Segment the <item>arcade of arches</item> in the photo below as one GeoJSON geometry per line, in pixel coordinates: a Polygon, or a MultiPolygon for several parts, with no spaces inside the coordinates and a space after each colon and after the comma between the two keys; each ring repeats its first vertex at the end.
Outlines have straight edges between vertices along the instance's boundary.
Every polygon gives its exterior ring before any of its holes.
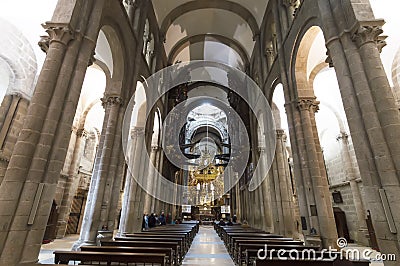
{"type": "MultiPolygon", "coordinates": [[[[11,44],[0,51],[0,95],[2,99],[0,115],[0,265],[36,264],[42,243],[74,234],[80,234],[74,248],[84,245],[95,245],[99,231],[108,231],[115,236],[141,231],[143,214],[164,212],[174,220],[198,220],[205,224],[215,219],[228,219],[235,215],[240,222],[247,221],[251,227],[301,240],[307,245],[336,246],[337,238],[344,237],[349,242],[400,257],[400,214],[397,210],[400,206],[400,133],[398,55],[393,66],[394,86],[389,82],[380,58],[385,42],[382,29],[384,21],[375,18],[368,0],[179,0],[59,0],[51,20],[43,24],[46,34],[38,43],[46,56],[41,72],[36,76],[36,60],[31,48],[11,44]],[[259,90],[258,99],[265,97],[265,105],[253,109],[245,98],[253,99],[259,90]],[[170,66],[175,72],[160,76],[156,83],[149,77],[170,66]],[[183,62],[200,62],[204,60],[212,63],[196,73],[195,66],[183,62]],[[222,78],[209,69],[220,66],[222,78]],[[256,187],[253,176],[261,176],[256,187]],[[181,154],[185,160],[176,160],[176,154],[181,154]],[[25,60],[13,60],[19,54],[25,60]],[[206,78],[202,80],[194,78],[195,74],[206,78]],[[164,91],[158,89],[175,83],[164,91]]],[[[23,38],[3,22],[7,30],[0,38],[18,43],[23,38]]]]}

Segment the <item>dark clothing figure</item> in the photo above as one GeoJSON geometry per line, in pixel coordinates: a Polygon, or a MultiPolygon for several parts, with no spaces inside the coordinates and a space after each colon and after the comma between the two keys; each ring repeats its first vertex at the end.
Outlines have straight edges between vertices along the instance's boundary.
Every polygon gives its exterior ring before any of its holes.
{"type": "Polygon", "coordinates": [[[172,222],[172,217],[171,213],[168,213],[166,217],[166,222],[167,224],[171,224],[172,222]]]}
{"type": "Polygon", "coordinates": [[[146,216],[144,213],[142,220],[142,230],[145,230],[146,226],[146,216]]]}
{"type": "Polygon", "coordinates": [[[219,223],[220,226],[224,226],[227,224],[221,219],[219,223]]]}
{"type": "Polygon", "coordinates": [[[234,223],[237,223],[237,217],[235,214],[232,219],[233,224],[234,223]]]}
{"type": "Polygon", "coordinates": [[[232,220],[229,220],[226,225],[231,226],[233,226],[232,220]]]}
{"type": "Polygon", "coordinates": [[[159,220],[160,225],[166,225],[166,220],[164,214],[165,213],[162,213],[159,218],[158,220],[159,220]]]}
{"type": "Polygon", "coordinates": [[[156,218],[154,214],[155,213],[152,213],[149,218],[148,221],[149,228],[152,228],[156,226],[156,218]]]}

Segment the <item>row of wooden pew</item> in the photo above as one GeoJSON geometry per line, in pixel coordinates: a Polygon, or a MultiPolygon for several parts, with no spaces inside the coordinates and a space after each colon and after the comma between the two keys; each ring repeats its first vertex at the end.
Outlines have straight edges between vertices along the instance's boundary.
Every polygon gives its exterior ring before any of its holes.
{"type": "Polygon", "coordinates": [[[312,246],[306,246],[303,241],[285,237],[276,234],[272,234],[252,227],[244,227],[239,224],[231,226],[220,226],[215,222],[214,228],[225,244],[228,251],[236,265],[254,265],[261,266],[265,265],[280,266],[291,266],[295,263],[296,265],[313,266],[319,265],[346,266],[368,266],[370,262],[364,261],[355,261],[341,260],[340,252],[321,252],[320,247],[312,246]]]}
{"type": "Polygon", "coordinates": [[[137,263],[144,265],[148,264],[155,265],[180,265],[200,227],[197,222],[188,222],[182,224],[161,226],[153,228],[151,230],[130,234],[125,234],[124,236],[116,237],[112,240],[102,240],[100,246],[82,246],[79,251],[55,251],[55,264],[67,264],[71,261],[79,261],[83,264],[93,264],[106,263],[106,265],[112,265],[122,263],[125,265],[134,265],[137,263]]]}

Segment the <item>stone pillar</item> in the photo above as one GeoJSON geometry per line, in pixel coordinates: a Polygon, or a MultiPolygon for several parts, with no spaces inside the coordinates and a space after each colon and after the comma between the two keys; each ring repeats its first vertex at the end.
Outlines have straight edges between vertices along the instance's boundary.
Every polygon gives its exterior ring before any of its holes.
{"type": "Polygon", "coordinates": [[[348,139],[349,135],[344,132],[342,132],[337,138],[341,145],[341,152],[342,162],[346,176],[346,180],[349,182],[352,194],[354,205],[355,206],[358,223],[357,242],[364,245],[369,246],[368,239],[368,231],[366,221],[366,212],[363,203],[359,187],[356,180],[356,176],[354,172],[355,167],[353,163],[353,160],[350,155],[349,144],[348,139]]]}
{"type": "Polygon", "coordinates": [[[121,202],[122,180],[124,177],[125,169],[126,167],[125,158],[122,150],[119,150],[119,156],[115,156],[118,158],[118,163],[116,169],[114,173],[115,177],[113,184],[110,202],[109,205],[109,210],[106,223],[108,226],[108,230],[113,231],[117,228],[116,223],[119,223],[118,218],[120,207],[122,210],[121,202]]]}
{"type": "Polygon", "coordinates": [[[294,175],[296,179],[299,207],[302,232],[304,236],[309,236],[311,228],[319,228],[317,216],[311,216],[309,206],[315,205],[315,200],[307,163],[306,159],[306,151],[303,133],[302,130],[301,119],[299,110],[296,104],[292,103],[285,104],[286,111],[288,118],[291,143],[293,151],[294,171],[294,175]]]}
{"type": "Polygon", "coordinates": [[[282,219],[280,219],[281,224],[283,228],[282,234],[289,237],[293,237],[294,235],[295,222],[294,211],[293,196],[291,188],[289,168],[288,165],[286,151],[286,137],[284,132],[282,129],[278,129],[276,134],[277,138],[276,153],[275,157],[277,168],[278,184],[275,186],[279,189],[280,201],[280,209],[282,209],[282,219]]]}
{"type": "MultiPolygon", "coordinates": [[[[399,208],[398,194],[400,194],[399,167],[399,144],[395,136],[399,136],[400,117],[384,71],[378,53],[382,45],[380,34],[383,21],[376,20],[373,15],[372,10],[367,2],[359,6],[365,10],[362,16],[349,16],[348,12],[353,13],[356,5],[350,1],[339,3],[332,1],[319,1],[319,6],[324,34],[328,41],[326,45],[329,50],[337,75],[344,107],[348,121],[363,184],[365,206],[371,214],[372,221],[379,246],[382,252],[387,254],[392,253],[400,256],[400,243],[398,231],[400,224],[400,213],[393,211],[399,208]],[[357,21],[361,18],[365,21],[357,21]],[[350,30],[348,25],[352,25],[350,30]],[[341,7],[345,4],[346,8],[341,7]]],[[[385,262],[389,265],[394,265],[397,263],[385,262]]]]}
{"type": "Polygon", "coordinates": [[[57,228],[57,238],[61,238],[65,236],[68,221],[72,202],[79,184],[79,180],[78,171],[79,165],[82,155],[83,150],[82,143],[82,138],[85,138],[87,134],[83,128],[80,128],[72,133],[76,134],[74,148],[67,176],[67,180],[65,186],[63,196],[60,207],[59,212],[59,216],[57,228]]]}
{"type": "Polygon", "coordinates": [[[144,128],[137,127],[131,130],[131,144],[129,146],[130,167],[127,173],[126,184],[125,184],[122,208],[119,234],[132,233],[141,231],[142,221],[144,206],[144,191],[135,179],[141,176],[143,168],[142,154],[145,150],[144,140],[145,136],[144,128]]]}
{"type": "Polygon", "coordinates": [[[147,187],[147,191],[151,193],[146,193],[145,197],[144,210],[145,213],[151,213],[152,211],[152,202],[154,198],[152,194],[154,194],[155,190],[154,188],[155,184],[153,182],[155,173],[154,170],[156,166],[157,153],[159,148],[158,146],[152,145],[151,147],[150,160],[149,164],[151,164],[153,168],[148,167],[150,168],[148,169],[153,169],[152,171],[149,171],[148,176],[147,187]]]}
{"type": "MultiPolygon", "coordinates": [[[[155,162],[154,166],[158,171],[158,172],[162,173],[162,154],[163,152],[161,147],[157,147],[157,150],[155,156],[155,162]]],[[[151,207],[150,210],[151,212],[155,212],[155,211],[159,205],[159,199],[155,198],[157,197],[152,197],[151,207]]],[[[159,184],[153,184],[153,188],[156,194],[159,193],[159,184]]],[[[171,209],[170,211],[172,211],[171,209]]]]}
{"type": "Polygon", "coordinates": [[[78,248],[81,245],[95,245],[97,233],[103,226],[107,226],[104,222],[105,217],[104,212],[108,211],[109,205],[108,191],[111,187],[112,179],[109,175],[109,167],[111,163],[113,146],[119,144],[115,142],[116,136],[116,129],[119,125],[118,121],[120,108],[122,104],[122,98],[115,95],[106,95],[102,100],[105,111],[105,116],[102,129],[102,132],[99,144],[99,148],[96,156],[96,160],[90,186],[80,235],[80,239],[74,244],[74,249],[78,248]]]}
{"type": "Polygon", "coordinates": [[[317,146],[315,142],[313,125],[314,123],[312,120],[313,114],[310,112],[315,112],[318,107],[317,103],[314,98],[302,98],[297,102],[300,112],[302,129],[304,136],[304,140],[307,157],[306,161],[310,173],[311,185],[312,186],[315,200],[315,205],[310,205],[310,216],[315,216],[318,218],[319,228],[314,228],[317,234],[321,237],[322,243],[324,247],[334,246],[336,245],[337,235],[332,205],[330,199],[330,194],[327,179],[321,175],[320,163],[317,150],[317,146]]]}
{"type": "Polygon", "coordinates": [[[21,94],[14,94],[10,95],[5,95],[2,103],[0,107],[0,185],[3,179],[13,150],[18,137],[19,132],[21,131],[24,119],[26,115],[29,102],[28,100],[23,98],[21,94]]]}
{"type": "MultiPolygon", "coordinates": [[[[0,188],[1,227],[0,232],[0,265],[10,265],[36,263],[43,236],[54,196],[57,182],[63,165],[70,136],[70,131],[85,74],[90,57],[93,52],[100,18],[90,17],[91,12],[98,14],[98,9],[102,9],[103,1],[98,1],[85,11],[84,18],[91,19],[90,27],[82,23],[82,32],[90,32],[91,36],[80,36],[76,38],[79,34],[73,31],[70,24],[56,23],[46,23],[45,27],[50,36],[50,40],[46,58],[33,95],[24,124],[17,141],[5,176],[0,188]]],[[[81,21],[77,19],[73,21],[81,21]]]]}
{"type": "MultiPolygon", "coordinates": [[[[110,125],[110,128],[115,128],[113,133],[114,139],[108,164],[106,178],[107,176],[107,182],[103,196],[103,202],[100,215],[100,225],[104,226],[104,224],[109,231],[115,230],[115,218],[117,215],[117,208],[119,199],[123,174],[123,168],[125,164],[124,156],[122,146],[122,126],[126,108],[123,104],[121,98],[112,96],[106,99],[106,104],[114,106],[114,105],[121,106],[118,110],[117,117],[113,125],[110,125]]],[[[111,132],[113,131],[109,130],[107,131],[111,132]]]]}

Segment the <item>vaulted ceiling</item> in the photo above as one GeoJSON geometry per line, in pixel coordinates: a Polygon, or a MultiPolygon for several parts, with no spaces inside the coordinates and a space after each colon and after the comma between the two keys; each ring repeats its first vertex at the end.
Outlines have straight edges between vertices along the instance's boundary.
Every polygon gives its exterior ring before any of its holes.
{"type": "Polygon", "coordinates": [[[165,48],[170,64],[179,61],[202,60],[202,59],[218,61],[236,67],[243,69],[248,62],[253,51],[255,42],[253,38],[259,31],[268,2],[268,0],[152,0],[153,5],[161,32],[165,37],[165,48]]]}

